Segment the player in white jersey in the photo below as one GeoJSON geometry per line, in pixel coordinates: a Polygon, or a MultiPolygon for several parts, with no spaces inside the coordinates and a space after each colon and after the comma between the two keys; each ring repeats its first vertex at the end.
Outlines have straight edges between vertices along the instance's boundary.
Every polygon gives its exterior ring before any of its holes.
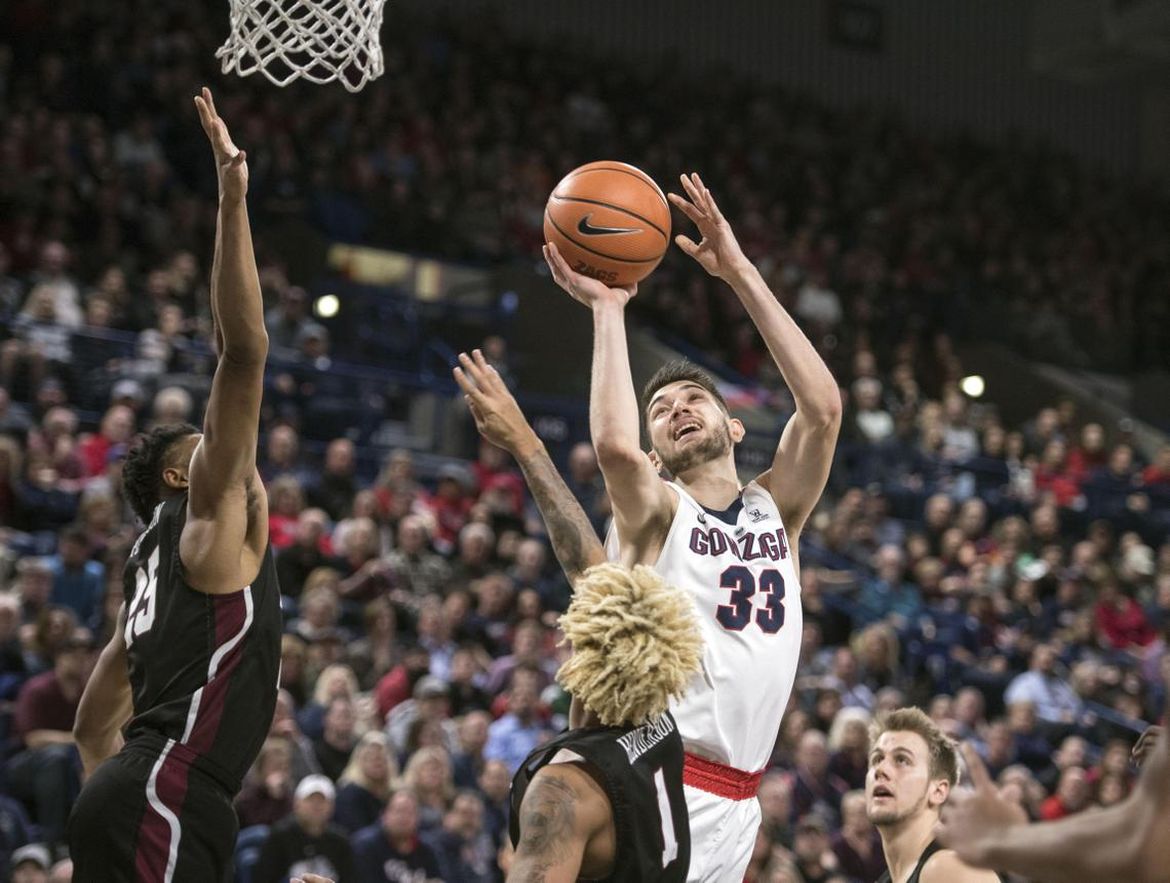
{"type": "Polygon", "coordinates": [[[624,565],[647,564],[692,596],[705,634],[704,668],[673,712],[688,751],[685,777],[693,843],[690,880],[726,881],[743,879],[760,819],[755,792],[778,731],[796,673],[802,627],[797,546],[799,535],[827,480],[841,419],[840,392],[829,370],[746,256],[702,181],[695,175],[681,177],[688,199],[671,193],[671,202],[698,226],[701,242],[675,237],[680,248],[733,288],[755,324],[793,395],[797,410],[784,429],[771,468],[743,487],[739,483],[732,449],[745,435],[709,376],[687,363],[668,364],[646,386],[641,413],[632,384],[623,313],[637,286],[615,289],[574,272],[552,245],[544,251],[557,284],[592,309],[595,334],[590,415],[592,437],[613,506],[615,534],[609,550],[624,565]],[[651,445],[649,455],[640,448],[640,422],[643,417],[651,445]]]}

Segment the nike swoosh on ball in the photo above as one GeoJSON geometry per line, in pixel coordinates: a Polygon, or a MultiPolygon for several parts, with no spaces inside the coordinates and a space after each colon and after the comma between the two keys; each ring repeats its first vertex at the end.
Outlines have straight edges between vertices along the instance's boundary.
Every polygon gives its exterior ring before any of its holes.
{"type": "Polygon", "coordinates": [[[633,233],[641,232],[640,228],[605,227],[601,226],[594,226],[589,223],[592,213],[581,218],[577,226],[578,231],[586,235],[616,234],[633,233]]]}

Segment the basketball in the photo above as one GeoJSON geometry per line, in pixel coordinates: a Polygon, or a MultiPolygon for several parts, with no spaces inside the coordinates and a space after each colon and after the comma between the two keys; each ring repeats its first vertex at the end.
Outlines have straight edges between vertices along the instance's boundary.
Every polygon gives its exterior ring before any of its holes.
{"type": "Polygon", "coordinates": [[[613,286],[629,285],[644,279],[661,262],[670,241],[671,218],[669,205],[662,191],[649,176],[634,166],[614,161],[599,161],[580,166],[564,177],[549,196],[544,216],[544,233],[547,242],[554,244],[574,270],[613,286]]]}

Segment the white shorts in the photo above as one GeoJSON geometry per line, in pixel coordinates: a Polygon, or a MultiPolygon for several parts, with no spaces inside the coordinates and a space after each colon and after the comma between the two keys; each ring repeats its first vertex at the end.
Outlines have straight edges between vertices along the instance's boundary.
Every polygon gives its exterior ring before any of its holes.
{"type": "Polygon", "coordinates": [[[752,855],[761,818],[759,803],[756,798],[737,800],[722,797],[688,785],[683,786],[688,808],[691,839],[691,858],[687,883],[741,883],[752,855]]]}

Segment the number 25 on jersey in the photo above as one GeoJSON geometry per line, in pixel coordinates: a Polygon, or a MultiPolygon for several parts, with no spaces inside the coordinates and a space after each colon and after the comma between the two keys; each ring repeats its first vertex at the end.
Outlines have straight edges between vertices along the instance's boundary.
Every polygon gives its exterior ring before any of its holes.
{"type": "Polygon", "coordinates": [[[136,589],[131,606],[128,612],[124,632],[124,639],[128,649],[137,637],[150,630],[154,622],[156,607],[156,595],[158,578],[159,550],[157,546],[144,567],[140,568],[136,574],[136,589]]]}

